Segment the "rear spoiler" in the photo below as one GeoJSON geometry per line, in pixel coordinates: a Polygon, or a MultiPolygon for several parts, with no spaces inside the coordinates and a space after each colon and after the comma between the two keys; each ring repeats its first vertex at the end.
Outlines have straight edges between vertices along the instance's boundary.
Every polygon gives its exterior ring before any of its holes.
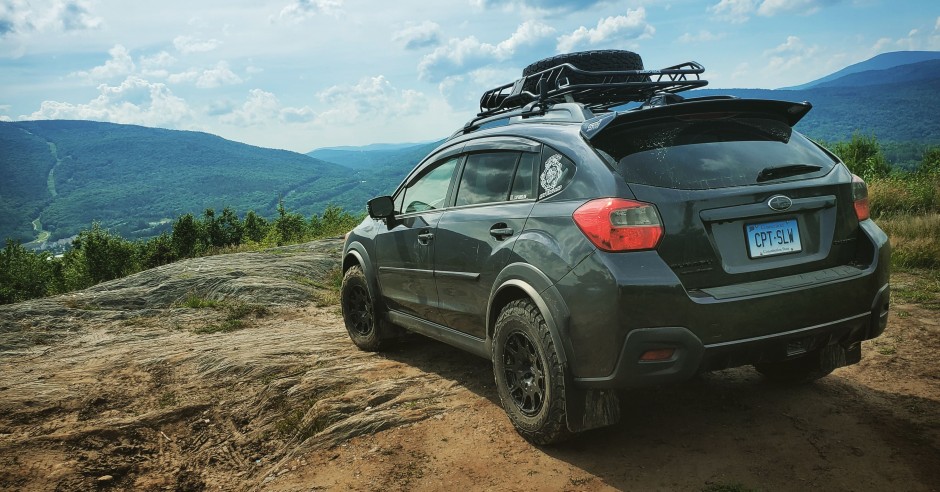
{"type": "Polygon", "coordinates": [[[689,99],[653,107],[643,107],[625,111],[607,113],[585,121],[581,126],[581,134],[589,141],[596,137],[608,127],[645,123],[651,120],[700,115],[704,117],[730,117],[742,115],[773,119],[783,122],[792,127],[802,119],[813,107],[809,102],[793,102],[773,100],[727,98],[703,98],[698,100],[689,99]]]}

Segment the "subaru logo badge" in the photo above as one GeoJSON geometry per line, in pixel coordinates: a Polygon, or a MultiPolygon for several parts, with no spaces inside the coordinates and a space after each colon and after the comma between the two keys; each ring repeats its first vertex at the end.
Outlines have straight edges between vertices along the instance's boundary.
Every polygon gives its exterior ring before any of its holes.
{"type": "Polygon", "coordinates": [[[777,195],[772,197],[768,200],[767,205],[772,209],[778,211],[784,211],[789,209],[792,205],[792,201],[789,197],[782,195],[777,195]]]}

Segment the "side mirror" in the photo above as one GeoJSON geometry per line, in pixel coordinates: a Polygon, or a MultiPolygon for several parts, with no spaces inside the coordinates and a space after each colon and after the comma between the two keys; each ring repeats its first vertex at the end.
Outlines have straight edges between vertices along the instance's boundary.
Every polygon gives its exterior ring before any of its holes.
{"type": "Polygon", "coordinates": [[[381,219],[391,217],[394,215],[394,204],[392,198],[389,196],[379,196],[368,201],[367,205],[369,216],[375,219],[381,219]]]}

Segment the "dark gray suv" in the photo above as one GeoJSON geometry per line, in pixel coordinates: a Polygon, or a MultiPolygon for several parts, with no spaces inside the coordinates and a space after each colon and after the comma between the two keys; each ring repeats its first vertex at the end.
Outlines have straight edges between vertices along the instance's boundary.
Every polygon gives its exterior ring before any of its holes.
{"type": "Polygon", "coordinates": [[[369,217],[349,234],[344,250],[342,306],[349,337],[362,350],[379,350],[403,329],[428,336],[492,360],[501,403],[519,433],[534,444],[554,443],[580,431],[619,421],[618,390],[681,381],[701,372],[750,364],[770,380],[789,383],[811,381],[861,359],[860,342],[881,335],[886,325],[889,300],[889,247],[886,235],[868,218],[867,186],[832,154],[791,128],[812,108],[808,103],[714,97],[685,99],[676,92],[704,85],[701,66],[692,62],[660,70],[643,70],[640,58],[631,52],[605,51],[562,55],[532,64],[519,80],[484,93],[480,114],[419,163],[392,195],[369,201],[369,217]],[[633,109],[611,110],[631,102],[642,103],[633,109]]]}

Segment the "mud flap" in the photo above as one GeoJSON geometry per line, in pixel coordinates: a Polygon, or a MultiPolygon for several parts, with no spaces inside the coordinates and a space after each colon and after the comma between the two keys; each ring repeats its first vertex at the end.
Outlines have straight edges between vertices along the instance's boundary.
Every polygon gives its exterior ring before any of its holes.
{"type": "MultiPolygon", "coordinates": [[[[827,373],[837,368],[847,365],[847,354],[845,349],[839,344],[832,344],[821,348],[819,352],[820,364],[820,369],[827,373]]],[[[858,349],[860,353],[860,345],[858,349]]]]}
{"type": "Polygon", "coordinates": [[[574,433],[611,425],[618,423],[620,419],[620,404],[618,395],[615,390],[589,390],[576,387],[569,376],[566,387],[566,417],[568,429],[574,433]]]}

